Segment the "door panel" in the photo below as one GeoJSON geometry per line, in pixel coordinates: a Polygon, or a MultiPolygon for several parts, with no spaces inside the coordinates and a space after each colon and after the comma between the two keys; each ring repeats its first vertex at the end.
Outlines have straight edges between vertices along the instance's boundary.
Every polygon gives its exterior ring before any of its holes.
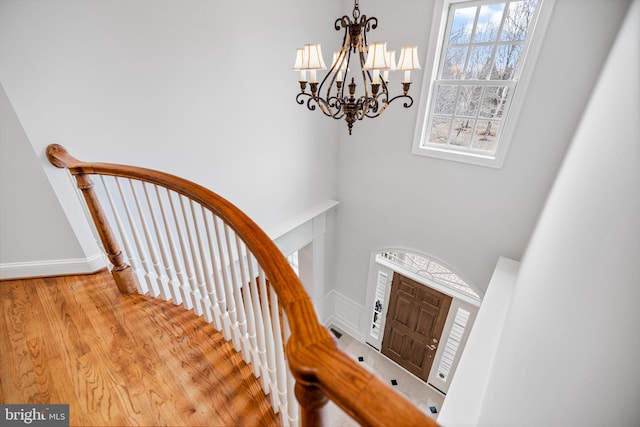
{"type": "Polygon", "coordinates": [[[382,346],[382,353],[426,382],[448,313],[452,298],[426,286],[394,272],[382,346]]]}
{"type": "MultiPolygon", "coordinates": [[[[411,318],[413,302],[413,298],[403,294],[397,296],[396,304],[393,307],[393,317],[396,322],[401,324],[409,328],[411,324],[411,318]]],[[[387,314],[387,318],[389,318],[389,314],[387,314]]]]}

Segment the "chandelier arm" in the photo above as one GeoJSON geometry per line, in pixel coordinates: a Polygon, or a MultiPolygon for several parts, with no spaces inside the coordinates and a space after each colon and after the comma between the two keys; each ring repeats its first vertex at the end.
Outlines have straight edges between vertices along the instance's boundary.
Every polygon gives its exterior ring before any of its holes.
{"type": "Polygon", "coordinates": [[[393,101],[402,98],[408,98],[408,101],[403,103],[404,108],[410,108],[413,104],[414,101],[412,97],[408,95],[398,95],[383,103],[381,108],[377,111],[371,114],[367,111],[366,117],[371,118],[375,118],[380,116],[393,101]]]}
{"type": "Polygon", "coordinates": [[[369,118],[375,118],[380,116],[386,109],[389,105],[389,103],[384,103],[381,108],[377,109],[376,110],[375,114],[366,114],[366,117],[369,118]]]}
{"type": "Polygon", "coordinates": [[[336,119],[341,119],[345,115],[343,104],[344,106],[344,101],[338,97],[334,96],[326,100],[320,97],[314,97],[310,94],[306,93],[299,93],[296,97],[296,102],[302,106],[306,101],[307,107],[310,111],[314,111],[318,106],[322,113],[329,117],[336,119]],[[307,98],[305,102],[304,96],[307,98]]]}
{"type": "Polygon", "coordinates": [[[340,31],[340,29],[345,28],[349,28],[351,21],[350,17],[346,15],[345,15],[340,18],[336,19],[335,24],[334,22],[334,27],[336,31],[340,31]]]}
{"type": "Polygon", "coordinates": [[[389,95],[389,90],[387,82],[382,78],[380,79],[381,87],[382,90],[381,90],[380,94],[384,94],[387,95],[387,99],[389,95]]]}
{"type": "Polygon", "coordinates": [[[372,77],[369,71],[364,69],[365,59],[364,52],[361,44],[358,47],[360,64],[364,93],[365,98],[370,98],[369,91],[369,84],[373,82],[372,77]]]}
{"type": "Polygon", "coordinates": [[[395,100],[397,99],[404,98],[408,98],[408,101],[404,102],[403,105],[404,108],[409,108],[413,105],[414,101],[412,97],[409,95],[401,94],[403,95],[398,95],[392,98],[388,101],[389,104],[395,100]]]}
{"type": "Polygon", "coordinates": [[[347,85],[344,83],[348,81],[348,75],[350,71],[349,67],[351,59],[350,38],[348,34],[348,29],[346,32],[345,39],[341,48],[344,53],[344,57],[342,59],[344,63],[346,58],[346,65],[344,73],[343,83],[337,95],[342,99],[344,98],[344,92],[347,85]]]}
{"type": "Polygon", "coordinates": [[[366,97],[360,97],[356,103],[358,107],[357,108],[356,119],[361,120],[366,116],[368,111],[370,107],[370,98],[366,97]]]}
{"type": "Polygon", "coordinates": [[[317,97],[310,97],[307,101],[307,107],[311,110],[315,110],[317,105],[322,113],[328,117],[336,118],[335,116],[340,113],[341,107],[330,101],[332,100],[325,100],[324,98],[315,96],[317,97]],[[312,105],[312,101],[315,101],[316,105],[312,105]]]}
{"type": "Polygon", "coordinates": [[[331,78],[328,85],[327,84],[326,92],[326,96],[325,94],[326,99],[330,99],[331,98],[331,94],[330,94],[332,87],[333,87],[337,77],[337,72],[334,72],[335,64],[329,71],[323,80],[319,88],[319,93],[322,92],[325,83],[329,78],[331,75],[331,78]]]}
{"type": "MultiPolygon", "coordinates": [[[[349,41],[349,30],[351,22],[346,15],[337,20],[335,24],[336,30],[341,30],[337,22],[341,22],[344,33],[340,54],[339,61],[333,63],[327,74],[321,83],[318,92],[321,93],[323,89],[325,82],[331,76],[329,83],[326,89],[326,98],[330,100],[331,96],[330,93],[337,79],[337,76],[341,69],[345,59],[342,52],[346,52],[349,41]]],[[[342,83],[338,91],[338,96],[342,96],[344,91],[344,86],[342,83]]],[[[349,60],[347,56],[347,64],[344,70],[348,70],[349,60]]],[[[348,71],[345,71],[345,79],[348,71]]]]}
{"type": "Polygon", "coordinates": [[[366,110],[364,115],[367,117],[371,117],[371,116],[376,114],[378,111],[380,103],[378,99],[376,97],[372,97],[368,99],[368,104],[369,108],[366,110]]]}
{"type": "Polygon", "coordinates": [[[380,92],[375,98],[376,102],[379,104],[387,104],[390,102],[388,93],[384,92],[380,92]]]}
{"type": "Polygon", "coordinates": [[[333,107],[335,107],[332,113],[331,117],[335,119],[341,119],[345,114],[344,106],[344,102],[340,99],[336,97],[332,97],[329,101],[330,105],[333,107]]]}
{"type": "Polygon", "coordinates": [[[307,93],[303,92],[299,92],[296,97],[296,101],[299,105],[303,105],[305,103],[304,96],[311,97],[311,95],[307,93]]]}
{"type": "Polygon", "coordinates": [[[366,27],[365,35],[366,37],[366,32],[377,29],[378,24],[378,20],[376,17],[372,17],[367,19],[365,15],[363,15],[363,20],[366,19],[365,23],[366,27]]]}
{"type": "Polygon", "coordinates": [[[327,99],[327,105],[335,112],[332,112],[332,117],[334,117],[342,111],[344,103],[340,97],[336,96],[331,97],[327,99]]]}

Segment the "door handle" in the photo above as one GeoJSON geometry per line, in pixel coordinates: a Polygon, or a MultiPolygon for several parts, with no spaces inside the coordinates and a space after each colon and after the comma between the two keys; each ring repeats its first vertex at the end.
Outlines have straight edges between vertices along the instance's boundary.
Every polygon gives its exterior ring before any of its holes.
{"type": "Polygon", "coordinates": [[[430,345],[426,345],[426,348],[432,351],[436,349],[438,347],[434,344],[430,345]]]}

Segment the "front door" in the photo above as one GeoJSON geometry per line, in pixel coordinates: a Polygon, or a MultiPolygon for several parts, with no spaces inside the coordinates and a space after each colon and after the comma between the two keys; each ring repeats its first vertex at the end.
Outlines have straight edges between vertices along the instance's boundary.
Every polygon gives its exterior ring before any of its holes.
{"type": "Polygon", "coordinates": [[[430,371],[452,300],[452,298],[435,290],[394,272],[382,346],[382,353],[421,379],[426,381],[430,371]]]}

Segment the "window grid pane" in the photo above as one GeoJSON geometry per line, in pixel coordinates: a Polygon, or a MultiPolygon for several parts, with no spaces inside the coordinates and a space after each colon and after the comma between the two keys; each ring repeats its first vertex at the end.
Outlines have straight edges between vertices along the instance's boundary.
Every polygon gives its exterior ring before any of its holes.
{"type": "Polygon", "coordinates": [[[497,151],[502,124],[514,92],[524,52],[529,27],[533,18],[537,0],[519,0],[515,1],[457,3],[450,6],[448,20],[437,77],[432,86],[434,95],[432,99],[426,140],[422,142],[423,146],[441,147],[457,151],[491,155],[497,151]]]}
{"type": "Polygon", "coordinates": [[[486,153],[495,151],[504,112],[508,109],[509,95],[515,83],[511,82],[473,81],[444,81],[435,83],[435,103],[426,143],[468,152],[486,153]]]}

